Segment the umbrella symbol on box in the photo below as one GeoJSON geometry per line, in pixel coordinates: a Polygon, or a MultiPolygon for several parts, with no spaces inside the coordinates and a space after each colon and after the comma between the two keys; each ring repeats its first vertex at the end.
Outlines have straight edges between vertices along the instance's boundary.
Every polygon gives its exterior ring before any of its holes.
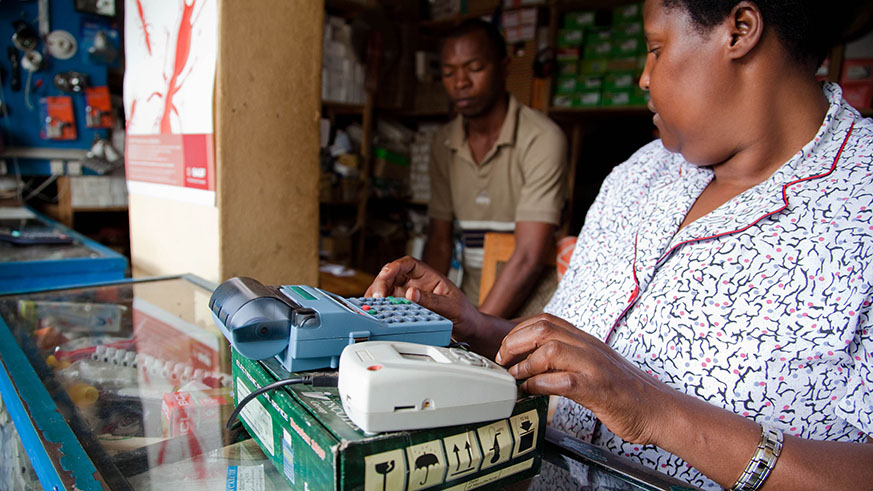
{"type": "Polygon", "coordinates": [[[432,453],[426,453],[416,458],[415,463],[415,469],[425,468],[426,472],[424,479],[419,483],[423,485],[427,481],[427,477],[429,472],[429,467],[432,465],[438,465],[439,461],[436,455],[432,453]]]}

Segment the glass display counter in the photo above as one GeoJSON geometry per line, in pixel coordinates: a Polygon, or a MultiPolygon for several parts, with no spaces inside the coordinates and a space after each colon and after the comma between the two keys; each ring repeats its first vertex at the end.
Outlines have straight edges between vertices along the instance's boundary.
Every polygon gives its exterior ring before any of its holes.
{"type": "Polygon", "coordinates": [[[124,278],[127,270],[127,259],[122,255],[26,207],[16,206],[12,207],[0,206],[0,294],[40,290],[50,288],[118,280],[124,278]]]}
{"type": "MultiPolygon", "coordinates": [[[[232,409],[230,348],[213,321],[208,304],[213,286],[191,275],[127,281],[86,287],[0,296],[0,456],[0,479],[9,489],[90,490],[106,489],[265,490],[289,489],[286,481],[243,429],[225,430],[225,422],[232,409]]],[[[573,489],[677,489],[684,484],[549,429],[543,470],[552,473],[573,469],[573,489]]],[[[536,484],[539,477],[511,488],[524,490],[536,484]]]]}

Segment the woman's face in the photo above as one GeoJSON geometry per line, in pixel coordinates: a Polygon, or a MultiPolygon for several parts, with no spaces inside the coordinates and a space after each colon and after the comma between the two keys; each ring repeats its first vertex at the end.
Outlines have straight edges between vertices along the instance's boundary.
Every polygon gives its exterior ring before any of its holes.
{"type": "Polygon", "coordinates": [[[644,9],[645,29],[648,53],[639,86],[650,91],[651,100],[649,107],[655,114],[653,120],[667,149],[681,153],[687,161],[700,165],[712,165],[726,160],[732,152],[729,118],[732,89],[728,81],[727,60],[722,49],[726,28],[720,24],[707,34],[701,34],[695,27],[690,17],[680,5],[666,10],[661,0],[646,0],[644,9]]]}

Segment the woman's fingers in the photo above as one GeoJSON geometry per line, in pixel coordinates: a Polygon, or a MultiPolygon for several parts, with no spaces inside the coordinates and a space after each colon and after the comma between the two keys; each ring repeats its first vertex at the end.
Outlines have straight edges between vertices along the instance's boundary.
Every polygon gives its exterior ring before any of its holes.
{"type": "Polygon", "coordinates": [[[571,345],[584,345],[584,334],[569,323],[549,314],[541,314],[524,321],[514,328],[503,340],[495,361],[505,366],[508,366],[518,362],[540,347],[551,341],[559,341],[571,345]]]}
{"type": "Polygon", "coordinates": [[[423,263],[411,257],[407,256],[384,265],[373,282],[367,290],[365,296],[377,297],[396,296],[403,297],[410,286],[416,286],[427,289],[428,284],[437,285],[441,276],[434,270],[423,263]]]}

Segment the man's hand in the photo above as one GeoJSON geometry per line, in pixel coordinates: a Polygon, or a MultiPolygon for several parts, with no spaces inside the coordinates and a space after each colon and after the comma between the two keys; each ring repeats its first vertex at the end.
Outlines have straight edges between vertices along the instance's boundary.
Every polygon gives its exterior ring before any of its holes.
{"type": "Polygon", "coordinates": [[[668,411],[676,392],[640,370],[599,340],[557,317],[547,314],[542,314],[521,322],[505,337],[496,357],[497,362],[509,367],[510,373],[518,379],[526,379],[521,386],[522,390],[535,394],[560,395],[571,399],[589,409],[614,433],[626,441],[646,444],[655,442],[656,433],[663,425],[660,418],[668,411]]]}
{"type": "Polygon", "coordinates": [[[461,340],[467,340],[475,335],[482,316],[474,306],[470,304],[461,290],[444,276],[423,262],[407,256],[385,265],[367,291],[364,296],[382,297],[389,296],[404,297],[447,318],[454,323],[453,334],[461,340]]]}

